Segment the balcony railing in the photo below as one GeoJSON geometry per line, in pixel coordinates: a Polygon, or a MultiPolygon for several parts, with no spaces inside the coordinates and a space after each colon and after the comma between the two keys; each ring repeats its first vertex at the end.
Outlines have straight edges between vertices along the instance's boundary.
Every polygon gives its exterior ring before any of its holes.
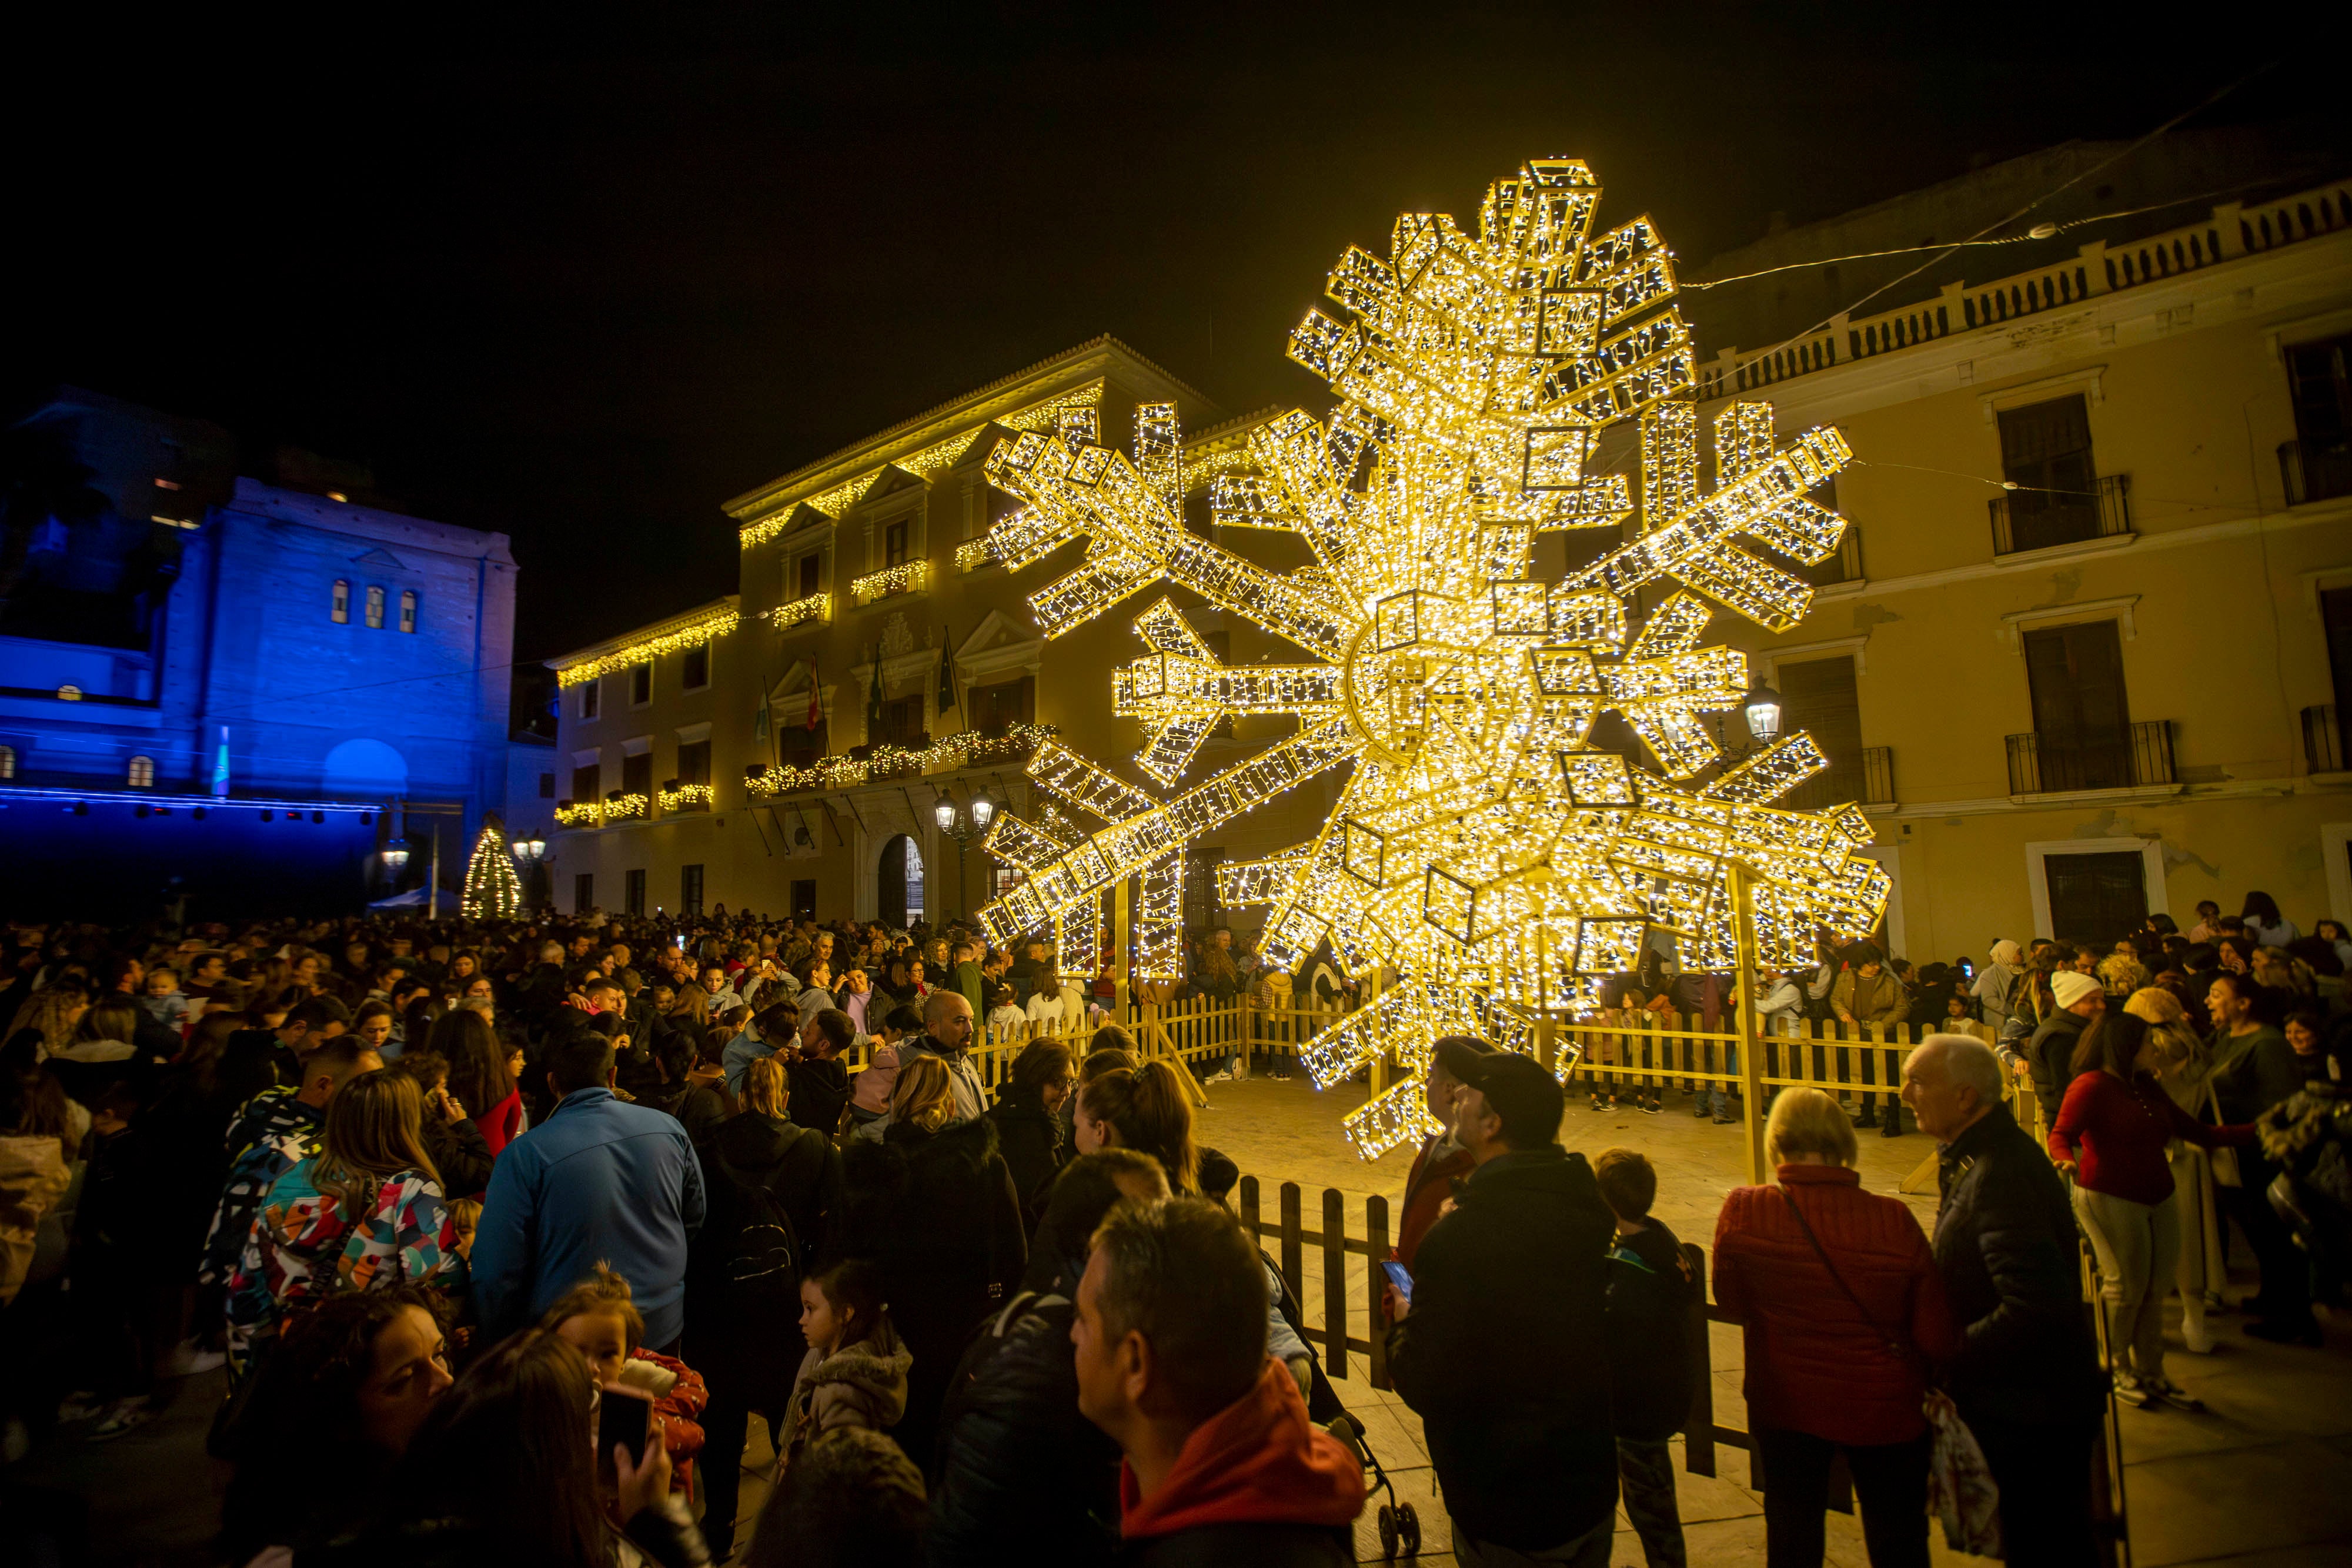
{"type": "Polygon", "coordinates": [[[2097,477],[2092,493],[2057,493],[2026,490],[2011,492],[1989,502],[1995,557],[2131,532],[2127,475],[2097,477]]]}
{"type": "Polygon", "coordinates": [[[2314,774],[2337,773],[2347,771],[2343,737],[2336,704],[2308,706],[2301,712],[2304,748],[2308,771],[2314,774]]]}
{"type": "Polygon", "coordinates": [[[2169,720],[2127,724],[2105,735],[2054,737],[2033,732],[2007,737],[2007,757],[2011,795],[2023,796],[2102,790],[2177,783],[2169,720]]]}
{"type": "Polygon", "coordinates": [[[1857,753],[1833,759],[1829,769],[1801,782],[1773,804],[1785,810],[1822,810],[1855,802],[1868,808],[1890,807],[1896,801],[1892,779],[1891,747],[1864,747],[1857,753]]]}
{"type": "Polygon", "coordinates": [[[715,790],[708,782],[683,782],[674,779],[667,782],[657,797],[659,810],[663,815],[710,810],[715,801],[715,790]]]}
{"type": "Polygon", "coordinates": [[[639,819],[646,815],[648,801],[646,793],[625,790],[613,790],[606,793],[603,816],[605,823],[639,819]]]}
{"type": "Polygon", "coordinates": [[[1816,589],[1863,580],[1864,572],[1859,527],[1850,522],[1842,533],[1837,549],[1822,561],[1796,567],[1796,574],[1816,589]]]}
{"type": "Polygon", "coordinates": [[[922,591],[927,586],[927,561],[917,559],[853,580],[851,590],[854,602],[861,607],[888,597],[922,591]]]}
{"type": "Polygon", "coordinates": [[[2308,448],[2299,439],[2281,443],[2278,452],[2287,505],[2294,507],[2352,494],[2352,444],[2314,445],[2308,448]]]}
{"type": "Polygon", "coordinates": [[[768,618],[778,630],[786,630],[801,624],[827,622],[831,618],[831,594],[824,592],[817,592],[782,604],[768,612],[768,618]]]}

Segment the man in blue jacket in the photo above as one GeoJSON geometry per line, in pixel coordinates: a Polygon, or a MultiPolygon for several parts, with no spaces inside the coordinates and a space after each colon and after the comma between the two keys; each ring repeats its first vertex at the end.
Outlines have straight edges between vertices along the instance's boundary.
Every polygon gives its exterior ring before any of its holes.
{"type": "Polygon", "coordinates": [[[705,1195],[699,1165],[687,1134],[673,1116],[614,1098],[614,1047],[599,1032],[584,1030],[561,1036],[546,1051],[550,1086],[560,1102],[546,1121],[504,1149],[493,1169],[472,1255],[472,1278],[487,1344],[528,1324],[602,1260],[627,1280],[646,1323],[646,1344],[670,1353],[681,1336],[688,1239],[704,1219],[705,1195]]]}

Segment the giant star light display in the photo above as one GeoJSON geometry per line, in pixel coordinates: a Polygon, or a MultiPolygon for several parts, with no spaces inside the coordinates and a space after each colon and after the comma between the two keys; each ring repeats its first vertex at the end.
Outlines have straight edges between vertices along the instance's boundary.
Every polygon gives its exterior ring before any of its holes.
{"type": "Polygon", "coordinates": [[[1653,926],[1675,932],[1687,969],[1723,972],[1736,964],[1727,862],[1750,867],[1757,961],[1789,967],[1810,959],[1818,925],[1853,938],[1874,930],[1889,891],[1859,808],[1797,812],[1771,803],[1828,764],[1803,733],[1727,767],[1702,716],[1739,706],[1748,685],[1746,655],[1703,641],[1717,605],[1777,633],[1803,619],[1811,587],[1745,543],[1809,564],[1833,553],[1845,522],[1806,497],[1851,456],[1834,428],[1811,428],[1782,445],[1767,403],[1736,401],[1712,420],[1712,486],[1703,475],[1691,333],[1675,304],[1674,259],[1646,216],[1593,234],[1600,188],[1581,162],[1535,161],[1488,188],[1475,236],[1441,214],[1400,216],[1385,260],[1351,247],[1328,279],[1338,316],[1312,309],[1290,339],[1289,356],[1326,379],[1339,401],[1328,419],[1293,411],[1254,431],[1245,461],[1213,477],[1211,505],[1222,527],[1294,534],[1314,563],[1285,573],[1260,567],[1186,528],[1181,445],[1172,404],[1141,408],[1132,458],[1097,444],[1090,410],[995,448],[987,477],[1024,504],[988,534],[991,550],[1015,570],[1083,538],[1083,559],[1029,600],[1049,638],[1148,593],[1134,629],[1148,653],[1114,674],[1115,708],[1145,727],[1139,768],[1171,793],[1160,799],[1049,740],[1028,768],[1057,807],[1037,824],[1002,815],[987,847],[1027,876],[979,917],[999,943],[1051,925],[1076,962],[1096,953],[1105,889],[1139,875],[1138,977],[1179,977],[1184,846],[1309,777],[1345,768],[1337,803],[1312,838],[1273,858],[1220,869],[1222,900],[1268,904],[1263,949],[1286,969],[1326,942],[1352,974],[1386,965],[1402,977],[1301,1053],[1319,1086],[1396,1051],[1407,1076],[1345,1123],[1365,1158],[1429,1129],[1421,1082],[1432,1040],[1456,1031],[1533,1051],[1539,1017],[1589,1011],[1601,977],[1633,969],[1653,926]],[[1224,668],[1159,586],[1169,582],[1251,621],[1299,650],[1297,662],[1224,668]],[[1242,713],[1295,716],[1294,735],[1187,788],[1181,781],[1213,725],[1242,713]],[[1598,528],[1618,542],[1550,578],[1534,573],[1539,535],[1598,528]],[[1609,713],[1623,720],[1613,751],[1594,732],[1609,713]]]}

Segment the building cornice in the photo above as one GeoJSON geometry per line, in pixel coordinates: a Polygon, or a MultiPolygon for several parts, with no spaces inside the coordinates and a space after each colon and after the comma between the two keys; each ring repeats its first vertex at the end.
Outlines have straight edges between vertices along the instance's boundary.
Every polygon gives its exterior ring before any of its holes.
{"type": "Polygon", "coordinates": [[[562,685],[577,685],[614,669],[644,662],[647,658],[716,640],[733,629],[740,621],[740,594],[730,594],[669,617],[625,632],[598,643],[545,660],[546,666],[557,672],[562,685]]]}

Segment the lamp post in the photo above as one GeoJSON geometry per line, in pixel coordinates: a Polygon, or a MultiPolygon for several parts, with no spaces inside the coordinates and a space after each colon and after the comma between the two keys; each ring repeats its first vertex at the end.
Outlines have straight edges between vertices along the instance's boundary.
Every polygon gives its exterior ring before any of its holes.
{"type": "Polygon", "coordinates": [[[537,894],[536,869],[543,861],[546,850],[544,839],[533,838],[512,841],[510,850],[520,867],[521,878],[525,884],[527,899],[535,899],[537,894]]]}
{"type": "Polygon", "coordinates": [[[961,914],[968,918],[970,909],[966,852],[971,839],[984,835],[994,817],[997,805],[984,789],[973,796],[966,807],[959,809],[951,797],[943,792],[938,795],[933,807],[935,823],[941,833],[953,839],[959,846],[959,884],[961,914]]]}
{"type": "Polygon", "coordinates": [[[1758,746],[1769,745],[1777,738],[1780,729],[1783,704],[1780,694],[1759,676],[1742,701],[1743,713],[1750,734],[1758,746]]]}

